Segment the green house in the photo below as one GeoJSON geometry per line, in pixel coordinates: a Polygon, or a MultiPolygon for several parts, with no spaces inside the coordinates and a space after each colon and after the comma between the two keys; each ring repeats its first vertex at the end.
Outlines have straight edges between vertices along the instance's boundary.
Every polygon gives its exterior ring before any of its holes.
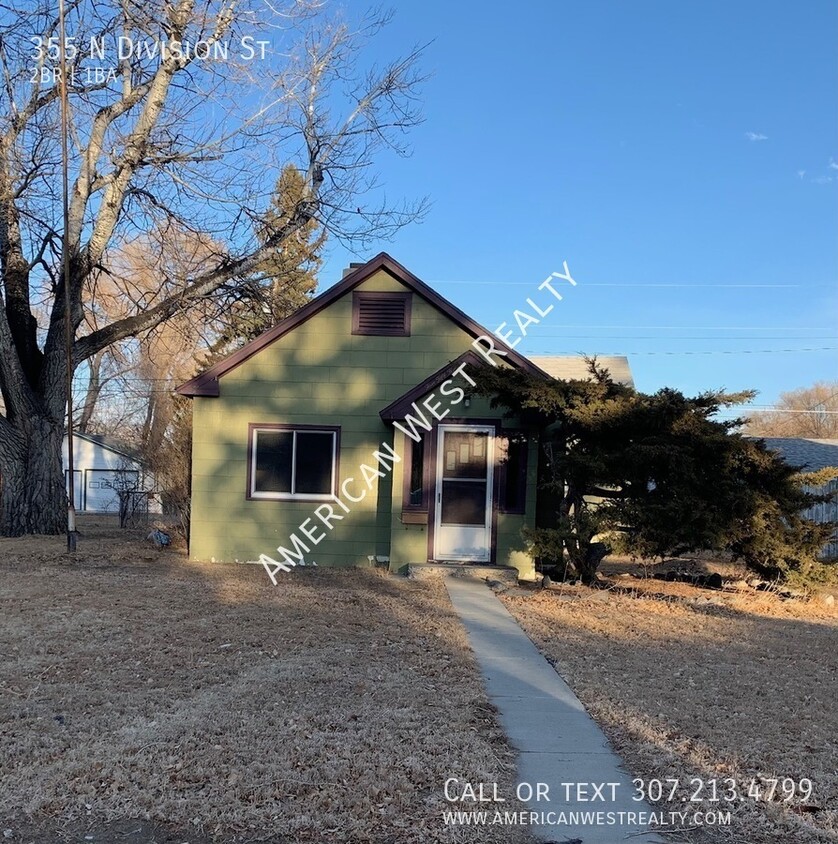
{"type": "Polygon", "coordinates": [[[521,536],[522,527],[535,524],[537,460],[536,444],[483,398],[469,398],[465,389],[486,366],[508,365],[551,376],[435,292],[387,254],[381,253],[273,328],[179,388],[181,394],[193,397],[193,465],[190,552],[195,559],[211,561],[253,561],[284,568],[291,565],[352,566],[387,562],[392,571],[404,571],[410,563],[458,562],[515,567],[523,579],[535,578],[535,569],[521,536]]]}

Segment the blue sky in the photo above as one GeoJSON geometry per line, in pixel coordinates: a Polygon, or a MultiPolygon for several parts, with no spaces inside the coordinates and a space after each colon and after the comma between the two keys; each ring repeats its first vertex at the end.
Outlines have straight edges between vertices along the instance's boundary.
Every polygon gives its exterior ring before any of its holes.
{"type": "MultiPolygon", "coordinates": [[[[410,160],[382,159],[380,175],[391,197],[428,195],[433,205],[426,219],[379,245],[490,329],[510,317],[547,275],[567,262],[578,284],[517,349],[530,354],[628,353],[639,389],[673,386],[690,393],[712,388],[759,389],[758,405],[772,404],[782,391],[838,376],[838,5],[832,0],[789,2],[540,1],[518,4],[414,0],[399,3],[395,20],[372,52],[383,59],[430,40],[424,67],[434,74],[424,88],[426,122],[414,133],[410,160]]],[[[334,245],[323,270],[322,287],[330,286],[350,260],[366,259],[378,250],[357,257],[334,245]]]]}

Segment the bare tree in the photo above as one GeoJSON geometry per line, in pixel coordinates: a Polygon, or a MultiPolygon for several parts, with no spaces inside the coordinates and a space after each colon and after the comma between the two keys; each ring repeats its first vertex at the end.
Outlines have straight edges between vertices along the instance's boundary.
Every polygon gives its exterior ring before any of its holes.
{"type": "MultiPolygon", "coordinates": [[[[214,297],[131,340],[115,344],[91,357],[76,373],[77,426],[80,432],[118,433],[131,441],[145,454],[157,454],[171,420],[173,389],[196,372],[261,333],[311,300],[314,293],[327,234],[315,219],[289,237],[248,276],[223,286],[214,297]]],[[[119,248],[106,275],[100,273],[88,292],[89,304],[86,319],[91,330],[123,316],[135,307],[134,303],[154,295],[161,277],[192,277],[211,266],[219,247],[205,236],[169,225],[165,231],[156,230],[119,248]]],[[[281,226],[300,198],[304,176],[291,164],[284,167],[258,237],[265,240],[273,227],[281,226]]]]}
{"type": "Polygon", "coordinates": [[[798,437],[820,439],[838,438],[838,382],[817,382],[813,386],[782,393],[775,412],[756,412],[748,418],[746,430],[749,435],[764,437],[798,437]]]}
{"type": "MultiPolygon", "coordinates": [[[[128,340],[113,344],[90,358],[78,371],[79,381],[87,383],[78,424],[82,432],[93,422],[99,431],[117,432],[145,452],[157,449],[168,426],[173,391],[177,384],[191,377],[223,324],[219,322],[216,303],[207,299],[128,340]]],[[[135,313],[141,307],[176,292],[176,286],[161,285],[161,279],[196,277],[213,266],[221,247],[205,235],[193,233],[173,223],[162,228],[158,227],[134,240],[116,247],[112,252],[108,272],[94,271],[85,290],[85,329],[92,331],[135,313]]]]}
{"type": "MultiPolygon", "coordinates": [[[[69,65],[71,189],[66,239],[70,269],[69,293],[73,368],[126,339],[136,337],[213,297],[257,268],[265,256],[315,219],[336,239],[358,245],[389,235],[424,211],[424,203],[388,204],[376,179],[375,164],[382,150],[406,155],[405,135],[420,119],[416,104],[421,48],[381,67],[363,67],[364,46],[389,20],[377,14],[355,27],[327,17],[319,3],[286,0],[284,6],[257,0],[143,0],[68,0],[66,55],[69,65]],[[164,271],[156,287],[135,299],[126,313],[89,324],[98,284],[108,273],[118,245],[174,224],[219,245],[209,264],[193,274],[164,271]],[[259,237],[276,178],[289,160],[298,167],[305,183],[296,203],[267,237],[259,237]]],[[[54,83],[59,50],[53,3],[39,0],[25,8],[0,6],[0,263],[4,307],[0,316],[0,387],[5,409],[0,421],[0,529],[4,535],[62,532],[67,511],[60,452],[67,396],[61,214],[58,89],[54,83]],[[48,315],[40,326],[35,316],[40,308],[48,315]]]]}

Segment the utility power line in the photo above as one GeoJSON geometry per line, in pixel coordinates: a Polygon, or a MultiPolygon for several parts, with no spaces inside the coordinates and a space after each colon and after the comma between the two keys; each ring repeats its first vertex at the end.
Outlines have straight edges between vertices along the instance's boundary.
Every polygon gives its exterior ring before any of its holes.
{"type": "Polygon", "coordinates": [[[668,342],[697,341],[715,342],[785,340],[805,340],[809,341],[818,340],[833,340],[838,341],[838,336],[830,335],[821,335],[761,336],[757,337],[751,336],[735,336],[713,337],[686,335],[674,337],[662,337],[658,335],[618,335],[610,334],[606,336],[594,335],[576,335],[562,334],[556,336],[565,339],[610,340],[664,340],[668,342]]]}
{"type": "MultiPolygon", "coordinates": [[[[838,351],[838,346],[784,349],[762,349],[728,350],[723,349],[703,350],[641,350],[629,351],[623,350],[606,352],[598,349],[589,353],[589,356],[605,357],[614,356],[665,355],[669,356],[692,355],[708,355],[719,354],[730,355],[790,353],[807,353],[823,351],[838,351]]],[[[164,377],[145,377],[123,374],[116,376],[104,376],[103,390],[115,383],[171,383],[180,384],[183,380],[164,377]]],[[[571,357],[579,357],[584,353],[577,349],[562,351],[540,349],[523,352],[524,356],[571,357]]],[[[77,372],[73,380],[74,385],[89,385],[89,378],[77,372]]]]}
{"type": "MultiPolygon", "coordinates": [[[[702,283],[674,282],[655,283],[639,282],[584,282],[579,282],[580,287],[652,288],[719,289],[793,289],[838,288],[838,281],[831,283],[793,284],[748,283],[714,283],[706,284],[702,283]]],[[[515,281],[481,281],[449,279],[445,280],[429,280],[425,282],[430,285],[476,285],[496,287],[518,286],[537,287],[538,281],[523,282],[515,281]]]]}
{"type": "Polygon", "coordinates": [[[748,409],[769,413],[771,412],[778,413],[818,414],[827,414],[838,415],[838,410],[806,410],[798,409],[776,408],[767,408],[756,406],[748,406],[748,409]]]}
{"type": "MultiPolygon", "coordinates": [[[[537,329],[538,333],[544,333],[545,328],[553,329],[557,328],[566,329],[615,329],[619,330],[634,329],[682,330],[693,331],[699,330],[716,331],[784,331],[815,331],[832,332],[836,329],[834,325],[810,326],[755,326],[751,325],[737,326],[714,325],[709,326],[695,325],[656,325],[652,324],[640,325],[635,324],[628,326],[624,323],[620,324],[558,324],[550,322],[548,326],[537,329]]],[[[511,326],[512,322],[508,314],[500,321],[505,321],[511,326]]],[[[494,320],[484,319],[484,323],[495,323],[494,320]]],[[[674,338],[659,338],[665,340],[674,338]]]]}
{"type": "MultiPolygon", "coordinates": [[[[746,355],[792,353],[806,353],[826,351],[838,351],[838,347],[826,346],[828,347],[813,347],[790,349],[759,349],[737,350],[669,350],[661,351],[635,350],[631,351],[625,350],[607,352],[598,348],[594,354],[600,356],[634,356],[653,355],[676,356],[685,355],[689,356],[722,354],[723,355],[746,355]]],[[[579,354],[579,350],[572,352],[565,352],[553,350],[545,351],[532,351],[522,352],[525,356],[544,355],[572,356],[574,354],[579,354]]]]}

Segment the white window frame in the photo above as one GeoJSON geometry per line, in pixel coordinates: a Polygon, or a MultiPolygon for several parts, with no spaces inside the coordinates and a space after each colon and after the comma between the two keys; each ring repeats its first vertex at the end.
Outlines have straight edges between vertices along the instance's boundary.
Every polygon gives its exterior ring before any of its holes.
{"type": "Polygon", "coordinates": [[[329,501],[335,498],[337,485],[339,428],[323,428],[289,425],[275,426],[267,425],[252,425],[249,432],[250,442],[250,478],[248,494],[249,499],[258,499],[297,501],[329,501]],[[327,434],[332,436],[331,487],[330,493],[294,493],[296,482],[297,433],[314,434],[327,434]],[[258,443],[258,435],[263,432],[268,433],[287,432],[292,434],[291,492],[257,491],[255,487],[256,483],[256,462],[258,443]]]}

